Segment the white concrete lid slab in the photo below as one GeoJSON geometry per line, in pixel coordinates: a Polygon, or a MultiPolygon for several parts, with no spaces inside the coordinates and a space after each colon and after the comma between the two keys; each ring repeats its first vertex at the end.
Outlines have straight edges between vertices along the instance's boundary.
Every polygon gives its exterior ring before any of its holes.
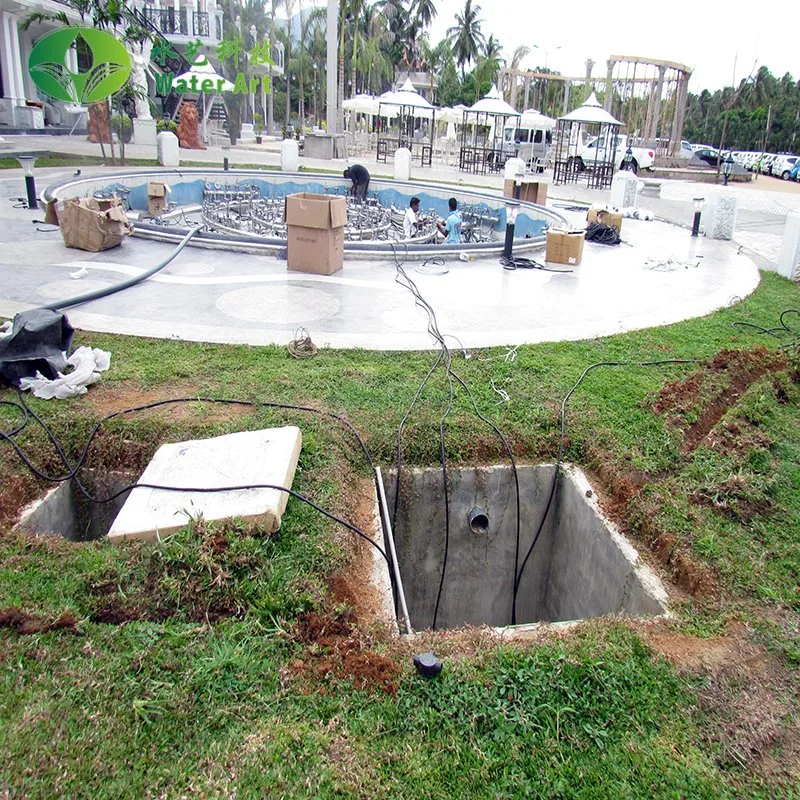
{"type": "MultiPolygon", "coordinates": [[[[204,489],[231,486],[266,484],[291,488],[302,444],[301,429],[293,426],[235,433],[204,440],[194,440],[161,446],[137,482],[141,484],[188,487],[204,489]]],[[[271,533],[279,529],[288,498],[288,493],[273,489],[253,489],[213,492],[182,492],[143,488],[132,491],[108,533],[109,540],[118,542],[130,539],[151,540],[168,535],[184,527],[190,519],[201,517],[209,522],[240,518],[271,533]]]]}

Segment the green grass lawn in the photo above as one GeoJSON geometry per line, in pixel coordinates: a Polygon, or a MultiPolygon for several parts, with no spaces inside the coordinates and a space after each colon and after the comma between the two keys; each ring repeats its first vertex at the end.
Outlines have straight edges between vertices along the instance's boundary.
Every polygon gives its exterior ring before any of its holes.
{"type": "MultiPolygon", "coordinates": [[[[596,340],[520,347],[515,360],[503,360],[505,348],[454,354],[454,369],[472,387],[479,410],[502,429],[520,461],[553,460],[559,447],[559,403],[587,365],[608,360],[700,359],[697,365],[598,368],[587,377],[568,404],[566,458],[588,471],[605,507],[672,589],[674,618],[653,623],[604,619],[501,644],[486,631],[426,632],[416,641],[398,640],[360,614],[358,599],[336,587],[351,558],[351,535],[292,498],[279,533],[267,536],[239,525],[192,525],[160,545],[117,546],[36,539],[10,530],[18,508],[43,490],[3,442],[0,447],[0,654],[0,790],[10,797],[405,797],[678,798],[797,797],[800,774],[798,699],[800,596],[800,360],[778,340],[732,324],[744,320],[772,328],[784,308],[800,308],[800,288],[770,273],[750,298],[699,320],[596,340]],[[445,662],[441,676],[428,682],[415,675],[410,656],[432,646],[445,662]],[[490,382],[511,396],[503,404],[490,382]]],[[[378,464],[389,467],[395,456],[397,426],[436,354],[325,350],[309,361],[292,359],[284,348],[211,345],[79,333],[75,341],[112,351],[112,368],[85,397],[59,403],[31,400],[73,459],[103,413],[165,397],[219,397],[309,405],[345,416],[361,433],[378,464]]],[[[141,469],[160,443],[286,423],[301,425],[304,443],[294,488],[353,522],[352,486],[370,473],[354,438],[325,417],[263,408],[234,409],[197,399],[115,419],[104,426],[88,456],[89,467],[141,469]]],[[[460,391],[445,428],[449,463],[504,462],[503,446],[460,391]]],[[[439,464],[439,420],[448,400],[447,382],[439,371],[425,389],[404,431],[404,463],[439,464]]],[[[43,433],[31,423],[17,438],[41,470],[64,469],[43,433]]],[[[0,421],[6,431],[19,419],[15,410],[0,405],[0,421]]]]}

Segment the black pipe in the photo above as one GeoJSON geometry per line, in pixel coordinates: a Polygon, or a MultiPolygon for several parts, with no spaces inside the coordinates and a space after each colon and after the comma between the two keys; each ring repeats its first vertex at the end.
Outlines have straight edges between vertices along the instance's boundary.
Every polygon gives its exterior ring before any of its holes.
{"type": "Polygon", "coordinates": [[[701,214],[701,210],[696,210],[694,216],[691,236],[696,238],[699,234],[701,214]]]}
{"type": "Polygon", "coordinates": [[[191,238],[199,232],[199,228],[192,228],[181,241],[168,257],[152,268],[138,275],[106,288],[78,295],[71,298],[40,307],[36,310],[46,309],[55,311],[105,297],[142,282],[168,265],[182,250],[188,243],[191,238]]]}

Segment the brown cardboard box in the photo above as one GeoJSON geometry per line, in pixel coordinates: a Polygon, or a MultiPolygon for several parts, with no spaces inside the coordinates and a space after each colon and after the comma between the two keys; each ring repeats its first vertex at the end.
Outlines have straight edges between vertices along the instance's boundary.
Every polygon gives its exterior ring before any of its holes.
{"type": "Polygon", "coordinates": [[[288,229],[287,253],[288,269],[310,273],[328,275],[335,273],[342,268],[343,264],[344,227],[340,227],[326,230],[318,228],[309,228],[291,225],[288,229]]]}
{"type": "Polygon", "coordinates": [[[585,237],[584,231],[572,231],[548,230],[546,237],[546,261],[574,266],[578,266],[581,262],[585,237]]]}
{"type": "Polygon", "coordinates": [[[148,182],[147,186],[148,204],[148,213],[153,217],[158,217],[167,209],[168,203],[167,195],[168,191],[166,185],[162,182],[148,182]]]}
{"type": "MultiPolygon", "coordinates": [[[[520,186],[520,193],[519,200],[534,203],[541,205],[545,205],[547,196],[547,182],[533,179],[523,179],[520,186]]],[[[514,198],[515,189],[515,179],[506,179],[504,182],[504,197],[514,198]]]]}
{"type": "Polygon", "coordinates": [[[330,275],[342,268],[343,260],[344,226],[347,220],[347,207],[345,198],[307,193],[300,193],[286,197],[286,218],[288,230],[287,257],[287,269],[319,274],[330,275]]]}
{"type": "Polygon", "coordinates": [[[126,213],[119,199],[76,198],[65,201],[59,216],[60,229],[66,246],[94,252],[105,250],[119,245],[133,230],[127,219],[126,213]]]}
{"type": "Polygon", "coordinates": [[[623,218],[621,213],[604,209],[589,209],[586,221],[590,224],[596,221],[610,226],[616,229],[618,233],[621,233],[622,222],[623,218]]]}

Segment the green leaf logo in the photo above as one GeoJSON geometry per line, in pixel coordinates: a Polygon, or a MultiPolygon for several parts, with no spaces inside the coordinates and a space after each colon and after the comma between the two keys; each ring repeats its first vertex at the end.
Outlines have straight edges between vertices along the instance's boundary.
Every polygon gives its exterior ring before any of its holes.
{"type": "Polygon", "coordinates": [[[131,72],[131,57],[122,43],[109,33],[91,28],[79,27],[68,27],[48,34],[41,38],[31,51],[28,66],[32,80],[41,91],[52,98],[66,102],[85,104],[105,99],[121,89],[127,81],[131,72]],[[92,65],[88,71],[75,73],[66,64],[68,51],[80,39],[87,50],[91,53],[92,65]]]}

